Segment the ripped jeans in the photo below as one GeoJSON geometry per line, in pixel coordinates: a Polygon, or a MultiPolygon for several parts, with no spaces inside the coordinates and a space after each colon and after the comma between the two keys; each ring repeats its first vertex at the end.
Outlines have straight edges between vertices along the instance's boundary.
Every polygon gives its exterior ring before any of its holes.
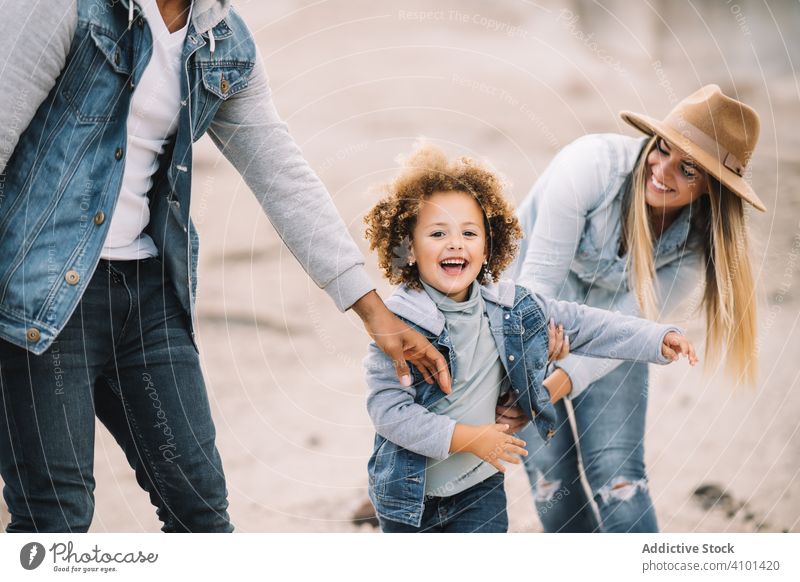
{"type": "Polygon", "coordinates": [[[524,459],[539,516],[546,532],[657,532],[658,528],[655,512],[649,495],[645,470],[643,445],[647,402],[648,374],[647,364],[625,362],[604,377],[596,381],[572,401],[579,441],[577,448],[563,400],[556,405],[558,420],[556,435],[546,447],[530,424],[520,432],[520,438],[529,443],[529,455],[524,459]],[[592,504],[580,476],[578,460],[579,454],[596,508],[592,504]],[[534,443],[543,443],[537,449],[534,443]]]}

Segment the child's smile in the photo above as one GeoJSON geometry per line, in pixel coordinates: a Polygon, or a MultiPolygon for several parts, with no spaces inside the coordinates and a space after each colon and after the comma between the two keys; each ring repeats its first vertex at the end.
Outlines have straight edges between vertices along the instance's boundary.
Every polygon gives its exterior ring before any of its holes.
{"type": "Polygon", "coordinates": [[[416,262],[421,280],[456,301],[465,301],[472,284],[478,277],[486,257],[486,232],[483,212],[475,197],[465,191],[435,192],[421,203],[413,235],[411,260],[416,262]]]}

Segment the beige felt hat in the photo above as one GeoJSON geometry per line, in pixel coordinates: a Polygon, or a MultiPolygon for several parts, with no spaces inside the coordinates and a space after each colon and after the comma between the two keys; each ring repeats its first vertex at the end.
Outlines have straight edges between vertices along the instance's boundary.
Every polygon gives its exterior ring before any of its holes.
{"type": "Polygon", "coordinates": [[[745,170],[758,141],[760,123],[758,114],[749,106],[725,95],[717,85],[711,84],[703,87],[680,102],[662,122],[647,116],[623,110],[620,115],[623,120],[648,135],[658,135],[679,148],[692,158],[694,162],[720,181],[733,192],[762,212],[767,209],[744,178],[745,170]]]}

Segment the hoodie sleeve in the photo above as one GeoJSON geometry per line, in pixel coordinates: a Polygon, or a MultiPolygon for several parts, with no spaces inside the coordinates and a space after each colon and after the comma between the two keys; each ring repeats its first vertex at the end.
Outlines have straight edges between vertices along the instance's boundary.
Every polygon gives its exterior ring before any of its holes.
{"type": "Polygon", "coordinates": [[[414,387],[403,387],[397,379],[393,362],[372,342],[364,362],[368,390],[367,401],[368,412],[377,433],[392,442],[408,450],[433,459],[442,460],[448,457],[453,433],[456,421],[444,415],[439,415],[414,402],[416,391],[414,387]]]}
{"type": "Polygon", "coordinates": [[[29,125],[39,107],[53,88],[65,65],[77,23],[77,0],[36,0],[25,2],[10,0],[0,0],[0,113],[0,175],[4,172],[7,163],[12,155],[21,135],[29,125]]]}
{"type": "Polygon", "coordinates": [[[661,353],[661,348],[665,335],[672,331],[682,333],[681,329],[674,326],[661,324],[644,319],[571,302],[554,300],[535,293],[534,298],[541,306],[547,319],[552,320],[564,326],[565,335],[569,337],[571,353],[600,358],[613,358],[618,360],[639,361],[665,365],[672,362],[661,353]]]}
{"type": "Polygon", "coordinates": [[[330,194],[304,158],[300,149],[290,135],[287,126],[280,117],[273,103],[265,72],[259,54],[247,88],[224,102],[210,125],[209,135],[223,154],[234,166],[254,193],[265,213],[286,245],[318,287],[325,290],[343,312],[375,287],[364,269],[364,259],[334,205],[330,194]]]}

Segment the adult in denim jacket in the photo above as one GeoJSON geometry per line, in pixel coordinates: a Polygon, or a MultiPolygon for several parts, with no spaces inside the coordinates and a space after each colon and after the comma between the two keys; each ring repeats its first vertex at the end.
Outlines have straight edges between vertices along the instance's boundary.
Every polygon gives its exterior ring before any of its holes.
{"type": "Polygon", "coordinates": [[[326,290],[340,310],[355,308],[368,330],[397,363],[397,375],[409,381],[403,349],[409,349],[420,366],[442,370],[437,377],[444,390],[450,385],[443,359],[420,335],[401,323],[384,307],[363,267],[363,259],[325,189],[302,156],[272,104],[266,76],[250,30],[227,0],[157,0],[148,4],[165,22],[147,21],[140,4],[131,0],[57,0],[34,3],[8,3],[0,20],[0,48],[4,90],[0,95],[0,326],[0,471],[11,516],[9,531],[87,531],[94,508],[93,454],[95,413],[120,443],[140,483],[156,506],[165,531],[230,531],[225,484],[194,336],[194,323],[198,238],[189,215],[193,145],[206,132],[246,181],[286,244],[318,286],[326,290]],[[149,221],[143,231],[155,245],[155,253],[132,260],[101,260],[100,256],[120,194],[127,157],[127,126],[132,98],[155,51],[155,27],[173,22],[184,37],[174,59],[166,63],[180,101],[166,104],[178,114],[173,130],[161,134],[164,144],[148,193],[149,221]]]}
{"type": "MultiPolygon", "coordinates": [[[[662,121],[625,111],[622,118],[651,137],[636,138],[613,134],[591,135],[578,139],[558,153],[517,212],[526,235],[512,272],[518,281],[543,294],[629,314],[665,317],[706,281],[703,301],[707,322],[706,360],[713,362],[727,352],[727,364],[735,379],[752,381],[755,375],[755,309],[743,214],[745,201],[763,211],[765,207],[744,178],[744,169],[755,147],[759,131],[758,116],[751,108],[724,95],[716,85],[708,85],[685,99],[662,121]],[[639,236],[646,225],[650,238],[639,236]]],[[[649,373],[645,364],[589,359],[573,353],[557,363],[555,372],[544,381],[555,401],[567,392],[573,407],[580,449],[576,445],[563,401],[556,404],[558,431],[550,446],[532,450],[525,461],[539,515],[546,531],[657,531],[657,521],[648,490],[643,448],[649,373]],[[579,453],[599,516],[594,510],[580,479],[577,462],[579,453]]],[[[526,428],[520,437],[530,441],[526,428]]]]}
{"type": "MultiPolygon", "coordinates": [[[[671,325],[657,325],[642,319],[589,308],[575,303],[548,299],[508,280],[502,280],[497,283],[480,286],[490,327],[515,400],[532,423],[529,448],[535,448],[535,442],[549,442],[556,433],[556,415],[543,381],[548,360],[547,321],[554,320],[563,325],[565,337],[570,337],[571,350],[587,357],[605,357],[612,352],[622,359],[666,364],[671,361],[662,354],[661,346],[664,336],[671,331],[681,331],[671,325]]],[[[406,389],[398,384],[393,374],[391,361],[372,343],[364,363],[368,389],[367,408],[377,431],[373,452],[368,464],[370,499],[382,518],[418,527],[422,521],[425,489],[426,457],[442,460],[448,457],[455,420],[429,411],[444,395],[436,387],[426,383],[420,373],[412,367],[414,384],[406,389]]],[[[403,284],[386,302],[389,309],[427,337],[445,355],[452,377],[456,377],[445,318],[425,290],[414,290],[403,284]]]]}

